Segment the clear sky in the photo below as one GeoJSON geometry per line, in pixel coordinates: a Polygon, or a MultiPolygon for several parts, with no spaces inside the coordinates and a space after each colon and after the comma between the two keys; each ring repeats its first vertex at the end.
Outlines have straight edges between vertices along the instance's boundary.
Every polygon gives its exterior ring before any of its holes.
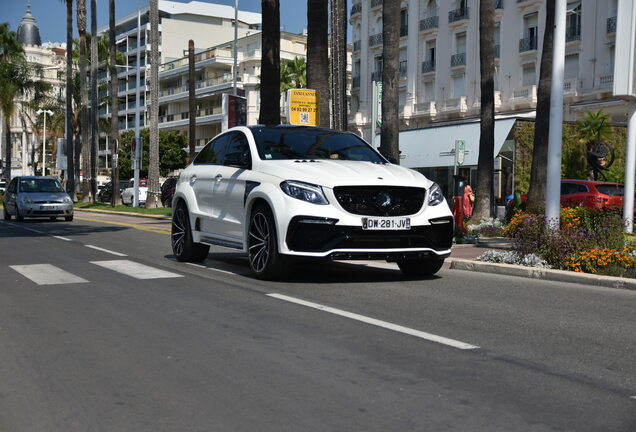
{"type": "MultiPolygon", "coordinates": [[[[64,0],[31,0],[31,12],[39,25],[42,42],[66,42],[66,8],[64,0]]],[[[299,33],[307,26],[307,0],[280,0],[281,18],[281,24],[286,32],[299,33]]],[[[27,0],[0,0],[0,22],[10,22],[11,30],[16,31],[20,21],[26,12],[27,0]]],[[[117,18],[132,12],[138,8],[147,5],[147,0],[116,0],[116,14],[117,18]]],[[[97,0],[97,10],[98,28],[108,24],[108,0],[97,0]]],[[[239,9],[251,12],[261,12],[261,0],[239,0],[239,9]]],[[[204,2],[222,4],[233,6],[235,0],[198,0],[204,2]]],[[[90,0],[86,0],[88,11],[88,27],[90,30],[90,0]]],[[[351,7],[351,0],[348,0],[348,11],[351,7]]],[[[78,38],[76,29],[73,37],[78,38]]],[[[186,0],[172,0],[187,3],[186,0]]]]}

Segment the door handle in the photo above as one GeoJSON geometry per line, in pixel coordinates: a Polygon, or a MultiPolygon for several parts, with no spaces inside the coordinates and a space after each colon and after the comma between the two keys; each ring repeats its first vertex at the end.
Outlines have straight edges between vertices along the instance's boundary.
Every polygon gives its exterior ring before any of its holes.
{"type": "Polygon", "coordinates": [[[221,174],[217,174],[215,177],[216,182],[220,182],[222,180],[223,176],[221,174]]]}

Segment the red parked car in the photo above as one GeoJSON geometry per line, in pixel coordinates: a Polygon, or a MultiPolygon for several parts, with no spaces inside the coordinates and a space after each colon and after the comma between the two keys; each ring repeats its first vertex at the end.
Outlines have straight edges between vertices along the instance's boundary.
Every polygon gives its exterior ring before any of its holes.
{"type": "MultiPolygon", "coordinates": [[[[576,207],[581,206],[592,209],[617,208],[623,208],[624,194],[624,185],[611,182],[599,181],[577,180],[565,179],[561,181],[561,195],[560,200],[562,207],[576,207]]],[[[521,197],[524,204],[527,199],[527,194],[522,194],[521,197]]],[[[511,201],[508,205],[515,205],[511,201]]]]}

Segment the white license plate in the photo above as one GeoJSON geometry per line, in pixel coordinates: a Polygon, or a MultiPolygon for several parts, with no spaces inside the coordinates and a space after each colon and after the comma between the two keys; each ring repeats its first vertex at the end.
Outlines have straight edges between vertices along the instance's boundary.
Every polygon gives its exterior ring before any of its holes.
{"type": "Polygon", "coordinates": [[[40,206],[40,210],[48,210],[52,211],[57,210],[57,206],[40,206]]]}
{"type": "Polygon", "coordinates": [[[410,230],[411,226],[410,218],[392,218],[370,217],[362,218],[362,230],[410,230]]]}

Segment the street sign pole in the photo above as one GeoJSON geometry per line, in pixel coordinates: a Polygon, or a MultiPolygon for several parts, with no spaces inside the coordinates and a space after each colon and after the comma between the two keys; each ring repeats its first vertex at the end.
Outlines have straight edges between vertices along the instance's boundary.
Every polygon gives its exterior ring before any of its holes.
{"type": "Polygon", "coordinates": [[[138,11],[137,28],[137,45],[138,47],[136,57],[136,94],[135,117],[135,134],[133,141],[135,144],[132,154],[133,154],[134,182],[133,207],[139,207],[139,187],[140,167],[141,141],[139,133],[140,129],[139,125],[140,121],[140,54],[141,48],[139,45],[141,41],[141,14],[139,9],[138,11]]]}

